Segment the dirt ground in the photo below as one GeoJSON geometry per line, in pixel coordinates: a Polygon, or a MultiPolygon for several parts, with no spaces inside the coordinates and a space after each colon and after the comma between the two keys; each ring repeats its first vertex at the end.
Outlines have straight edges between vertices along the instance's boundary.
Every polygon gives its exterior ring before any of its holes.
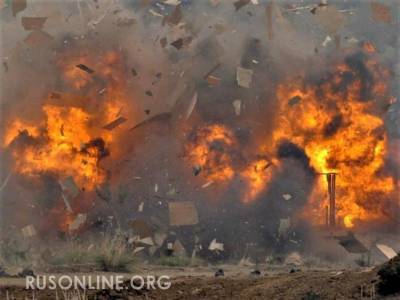
{"type": "MultiPolygon", "coordinates": [[[[170,275],[172,279],[171,289],[165,290],[139,290],[128,289],[121,291],[108,290],[98,291],[91,290],[86,293],[86,298],[83,297],[83,293],[76,294],[72,291],[67,293],[53,290],[33,291],[24,289],[25,282],[23,278],[0,278],[0,299],[68,299],[72,300],[95,299],[103,300],[107,299],[289,299],[320,300],[331,299],[400,299],[400,295],[385,298],[375,293],[376,271],[371,269],[345,270],[328,270],[300,269],[291,273],[289,269],[276,270],[260,268],[261,275],[250,275],[252,268],[239,268],[235,266],[219,266],[225,270],[225,276],[215,278],[214,273],[217,267],[183,268],[153,268],[141,269],[136,274],[170,275]]],[[[124,278],[129,278],[131,274],[124,274],[124,278]]]]}

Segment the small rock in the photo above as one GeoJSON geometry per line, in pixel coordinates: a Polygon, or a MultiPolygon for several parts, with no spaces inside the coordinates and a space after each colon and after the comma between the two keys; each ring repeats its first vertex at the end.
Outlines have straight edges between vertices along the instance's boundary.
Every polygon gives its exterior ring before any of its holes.
{"type": "Polygon", "coordinates": [[[290,273],[300,272],[301,270],[298,268],[291,268],[289,272],[290,273]]]}
{"type": "Polygon", "coordinates": [[[256,269],[250,272],[252,273],[249,273],[253,276],[261,276],[261,274],[260,270],[256,269]]]}
{"type": "Polygon", "coordinates": [[[224,273],[223,269],[218,269],[215,273],[215,277],[223,277],[224,275],[224,273]]]}

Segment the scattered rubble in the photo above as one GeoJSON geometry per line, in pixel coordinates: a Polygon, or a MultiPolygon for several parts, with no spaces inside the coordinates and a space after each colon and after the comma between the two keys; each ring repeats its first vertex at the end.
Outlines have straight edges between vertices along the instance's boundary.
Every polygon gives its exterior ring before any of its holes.
{"type": "MultiPolygon", "coordinates": [[[[244,273],[254,276],[261,276],[261,272],[258,268],[259,256],[263,262],[267,255],[276,255],[268,251],[281,251],[281,253],[290,253],[285,258],[282,254],[276,259],[279,265],[283,262],[287,265],[279,266],[290,272],[295,273],[299,271],[298,266],[302,266],[306,263],[300,253],[306,249],[302,235],[304,230],[297,218],[293,217],[294,212],[298,211],[312,192],[313,183],[303,185],[300,181],[305,176],[297,176],[282,158],[276,158],[282,165],[282,179],[282,186],[274,186],[270,189],[264,188],[270,183],[263,173],[269,164],[264,168],[257,164],[253,169],[252,158],[264,155],[274,155],[274,141],[268,145],[268,141],[264,141],[268,149],[262,153],[255,140],[268,127],[265,123],[252,125],[259,120],[252,120],[252,113],[260,109],[265,103],[274,104],[274,85],[281,82],[270,83],[268,77],[275,78],[275,68],[273,59],[276,52],[287,50],[282,57],[287,58],[288,72],[290,76],[297,75],[297,67],[309,62],[316,61],[322,57],[331,56],[335,46],[337,50],[347,47],[354,47],[364,37],[360,35],[355,38],[348,38],[343,35],[353,31],[339,31],[346,21],[345,10],[339,10],[334,6],[324,2],[319,4],[301,7],[290,3],[284,14],[292,12],[299,14],[303,13],[321,25],[323,29],[313,41],[327,48],[321,49],[319,54],[312,52],[311,57],[297,53],[300,47],[294,43],[285,50],[281,40],[285,36],[285,32],[280,26],[279,18],[283,18],[280,11],[285,4],[268,2],[266,6],[268,33],[268,41],[258,43],[256,48],[251,45],[242,52],[234,53],[235,65],[229,65],[230,57],[221,51],[213,51],[214,43],[218,46],[229,39],[238,39],[243,33],[241,29],[230,26],[229,20],[215,20],[214,15],[204,13],[204,23],[208,22],[210,35],[214,38],[218,34],[217,38],[205,46],[206,54],[199,50],[200,46],[197,40],[208,34],[199,31],[197,22],[194,26],[189,17],[182,22],[183,17],[182,12],[191,5],[190,1],[176,0],[165,0],[142,4],[131,4],[138,6],[137,19],[131,18],[118,18],[114,17],[113,22],[119,26],[131,26],[137,23],[142,14],[146,16],[145,22],[140,24],[140,29],[156,27],[155,32],[147,37],[152,43],[158,56],[156,58],[153,52],[145,53],[154,60],[154,65],[149,64],[148,69],[145,58],[139,55],[124,66],[122,79],[126,75],[126,82],[136,89],[140,99],[129,99],[129,103],[117,103],[105,120],[100,112],[96,118],[92,129],[97,131],[104,136],[103,144],[110,141],[107,137],[113,134],[117,137],[121,131],[110,132],[129,120],[122,116],[122,105],[126,105],[123,115],[132,115],[133,120],[137,113],[147,118],[133,126],[130,130],[142,128],[134,133],[136,144],[126,140],[123,149],[135,148],[134,155],[143,149],[147,160],[143,163],[139,157],[135,162],[133,156],[117,161],[110,159],[101,162],[101,167],[105,169],[103,181],[96,182],[91,186],[83,184],[81,178],[76,176],[73,170],[67,174],[74,174],[74,177],[65,175],[53,174],[53,170],[49,170],[49,185],[54,191],[51,198],[58,199],[61,195],[68,213],[61,207],[61,212],[68,218],[67,229],[59,230],[60,236],[66,239],[72,237],[82,229],[94,230],[101,227],[101,234],[109,232],[116,233],[123,235],[123,243],[127,245],[130,253],[149,258],[151,264],[153,257],[169,256],[198,258],[209,257],[224,260],[243,257],[238,265],[252,267],[252,272],[248,267],[244,273]],[[199,150],[202,156],[199,161],[191,161],[181,168],[174,168],[185,155],[174,149],[180,149],[182,142],[186,138],[192,142],[189,128],[198,126],[203,122],[214,122],[228,129],[228,134],[221,130],[215,132],[216,138],[199,150]],[[232,180],[226,180],[227,175],[207,177],[210,169],[218,171],[224,160],[225,154],[232,158],[229,162],[233,170],[232,180]],[[179,111],[180,124],[176,127],[175,118],[177,110],[174,101],[181,101],[169,96],[169,91],[179,90],[182,82],[185,87],[183,109],[179,111]],[[257,196],[265,201],[249,201],[246,206],[242,204],[242,188],[256,189],[258,185],[263,185],[264,190],[257,196]],[[75,206],[77,202],[82,203],[82,207],[86,206],[86,200],[93,195],[98,196],[107,202],[107,206],[102,202],[93,204],[93,214],[77,213],[84,210],[75,206]],[[161,145],[157,143],[159,136],[161,141],[170,140],[177,143],[158,156],[157,148],[161,145]],[[166,122],[161,124],[162,134],[154,134],[145,125],[155,121],[166,122]],[[121,218],[125,218],[117,230],[115,226],[115,219],[120,215],[111,210],[116,207],[121,211],[121,218]],[[223,199],[216,204],[209,205],[204,199],[223,199]],[[251,176],[245,178],[241,172],[250,166],[251,176]],[[232,211],[237,208],[241,210],[234,219],[230,219],[232,211]],[[157,29],[162,20],[151,17],[148,12],[155,16],[163,18],[162,24],[167,26],[157,29]],[[130,159],[132,163],[125,169],[118,167],[130,159]],[[169,69],[165,68],[163,59],[167,59],[171,64],[169,69]],[[110,189],[102,193],[98,191],[109,185],[110,189]],[[231,207],[222,207],[229,201],[235,205],[231,207]],[[225,147],[223,139],[229,140],[228,144],[233,147],[225,147]],[[272,217],[268,213],[270,208],[277,214],[272,217]],[[136,105],[133,100],[138,100],[138,106],[130,107],[131,102],[136,105]],[[182,129],[182,133],[177,139],[175,133],[182,129]],[[183,173],[186,177],[182,182],[179,178],[183,173]],[[258,243],[257,236],[261,236],[260,240],[266,243],[258,243]],[[134,68],[130,68],[131,64],[137,67],[141,74],[134,68]],[[263,69],[266,65],[269,69],[270,74],[263,69]],[[153,92],[158,97],[148,98],[143,95],[153,97],[153,92]],[[209,163],[210,159],[215,159],[215,164],[209,163]],[[60,178],[61,193],[57,182],[60,178]],[[261,256],[251,252],[263,252],[261,256]],[[202,68],[192,67],[192,65],[201,65],[202,68]],[[164,127],[170,129],[165,135],[164,127]],[[147,5],[155,9],[142,8],[147,5]],[[158,102],[164,98],[169,98],[164,102],[158,102]],[[87,222],[93,218],[99,221],[87,222]],[[158,42],[165,49],[160,49],[158,42]],[[127,224],[126,219],[133,219],[127,224]],[[354,45],[345,44],[346,41],[354,45]],[[229,230],[225,228],[232,225],[229,230]],[[138,143],[143,140],[143,145],[138,143]],[[219,69],[223,62],[223,68],[219,69]],[[243,151],[238,147],[244,147],[243,151]],[[174,51],[182,49],[185,51],[174,51]],[[210,189],[204,190],[212,185],[210,189]],[[236,238],[240,233],[240,238],[236,238]],[[218,87],[213,89],[209,87],[218,87]],[[232,224],[228,222],[233,220],[232,224]]],[[[87,107],[87,112],[98,111],[98,103],[108,103],[119,99],[120,93],[114,93],[113,87],[104,82],[118,82],[119,78],[109,77],[101,77],[100,74],[109,72],[108,68],[112,69],[116,63],[110,55],[108,66],[103,70],[101,62],[95,61],[96,57],[88,55],[88,59],[75,60],[71,66],[67,66],[67,74],[69,68],[79,77],[90,78],[90,86],[74,90],[73,84],[69,86],[63,86],[64,72],[52,82],[59,91],[51,92],[47,100],[53,105],[68,105],[75,108],[87,107]],[[85,89],[91,89],[91,84],[95,88],[85,95],[85,89]],[[75,64],[82,61],[88,64],[75,64]],[[91,77],[86,74],[97,74],[91,77]]],[[[54,38],[42,30],[48,17],[31,17],[21,16],[21,24],[25,30],[32,30],[32,33],[22,32],[29,35],[24,42],[29,45],[40,45],[54,38]]],[[[387,259],[394,259],[388,269],[380,272],[384,291],[393,289],[393,281],[398,280],[397,267],[392,264],[396,259],[396,249],[384,244],[374,244],[387,259]]],[[[284,112],[276,117],[281,117],[290,111],[302,111],[311,100],[306,91],[296,92],[290,91],[284,93],[284,112]]],[[[347,235],[336,237],[340,245],[350,253],[361,254],[370,253],[370,249],[351,233],[347,235]]],[[[386,23],[393,23],[393,17],[389,6],[374,2],[370,4],[374,20],[386,23]]],[[[298,148],[294,149],[294,156],[286,156],[292,158],[300,175],[306,167],[296,162],[304,158],[314,166],[314,158],[300,142],[298,148]]],[[[72,47],[74,43],[86,45],[97,50],[95,42],[91,45],[92,39],[89,35],[81,36],[73,36],[66,40],[65,48],[72,47]]],[[[98,150],[98,148],[90,148],[91,139],[79,136],[77,142],[73,142],[74,151],[80,154],[88,153],[93,149],[98,150]]],[[[98,1],[87,5],[78,0],[78,8],[85,7],[85,11],[79,9],[80,16],[84,22],[85,26],[98,1]],[[81,16],[87,12],[88,16],[81,16]]],[[[68,123],[64,120],[56,126],[56,135],[65,139],[68,135],[68,123]]],[[[27,239],[38,235],[33,224],[21,228],[22,236],[27,239]]],[[[14,16],[26,8],[26,1],[16,0],[11,4],[14,16]]],[[[233,3],[236,11],[251,3],[255,5],[259,4],[258,0],[238,0],[233,3]]],[[[342,217],[338,212],[338,225],[329,229],[336,233],[344,227],[342,217]]],[[[251,23],[256,18],[249,18],[243,10],[237,14],[234,14],[235,18],[247,20],[251,23]]],[[[211,11],[213,5],[223,10],[224,3],[217,0],[211,0],[208,6],[211,11]]],[[[125,55],[129,53],[125,48],[125,43],[119,45],[109,44],[125,55]]],[[[27,56],[31,64],[32,49],[25,49],[20,57],[27,56]]],[[[25,137],[33,139],[33,133],[28,130],[17,128],[15,132],[25,130],[25,137]]],[[[14,72],[13,62],[16,58],[9,59],[10,68],[7,78],[14,72]]],[[[298,34],[300,38],[307,37],[307,33],[293,29],[294,35],[298,34]]],[[[54,39],[54,47],[49,47],[55,54],[61,50],[54,39]]],[[[249,15],[258,13],[259,7],[247,7],[252,10],[249,15]]],[[[224,276],[224,270],[220,269],[215,273],[215,277],[224,276]]],[[[284,18],[288,23],[293,22],[297,15],[292,18],[284,18]]],[[[19,236],[20,224],[15,224],[15,230],[19,236]]],[[[143,48],[138,47],[132,50],[143,53],[143,48]]],[[[277,77],[286,75],[286,72],[277,72],[277,77]]],[[[89,24],[96,25],[101,19],[97,19],[89,24]]],[[[49,23],[53,24],[53,16],[49,15],[49,23]]],[[[233,13],[232,2],[227,6],[233,13]]],[[[116,149],[119,145],[115,143],[110,149],[116,149]]],[[[339,278],[346,272],[333,275],[339,278]]],[[[9,177],[8,176],[0,190],[6,185],[9,177]]],[[[255,34],[254,38],[266,39],[255,34]]],[[[312,176],[320,170],[312,170],[312,176]]],[[[35,224],[41,233],[43,228],[35,224]]],[[[38,190],[37,199],[42,196],[38,190]]],[[[36,239],[30,239],[30,243],[36,242],[36,239]]],[[[4,68],[8,72],[8,63],[4,68]]],[[[355,222],[355,231],[359,223],[355,222]]],[[[90,31],[95,36],[99,33],[90,31]]],[[[305,83],[302,88],[309,88],[305,83]]],[[[352,62],[346,61],[348,67],[352,62]]],[[[345,51],[339,52],[345,56],[345,51]]],[[[36,71],[35,65],[31,70],[36,71]]],[[[359,75],[352,72],[352,76],[359,75]]],[[[293,274],[294,277],[302,274],[293,274]]],[[[14,185],[14,181],[8,187],[14,185]]],[[[55,220],[61,223],[63,220],[55,220]]],[[[201,139],[204,137],[195,137],[201,139]]]]}

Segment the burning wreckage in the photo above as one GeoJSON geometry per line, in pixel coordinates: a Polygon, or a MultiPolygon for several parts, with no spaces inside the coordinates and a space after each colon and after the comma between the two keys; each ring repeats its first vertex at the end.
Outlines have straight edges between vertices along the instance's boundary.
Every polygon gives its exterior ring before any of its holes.
{"type": "MultiPolygon", "coordinates": [[[[264,264],[304,265],[307,260],[348,266],[377,264],[393,258],[400,249],[399,230],[399,108],[395,83],[398,78],[397,25],[391,4],[349,2],[335,5],[325,2],[300,6],[295,2],[286,4],[267,1],[236,1],[234,5],[219,1],[183,1],[106,1],[53,3],[47,8],[40,2],[11,1],[2,8],[2,24],[7,30],[4,36],[2,81],[1,202],[1,263],[6,268],[12,255],[14,260],[33,258],[30,267],[40,269],[44,265],[94,263],[88,255],[67,262],[65,252],[77,248],[102,258],[101,270],[125,270],[123,265],[107,260],[104,250],[116,255],[173,266],[210,262],[257,266],[264,264]],[[308,32],[311,25],[319,28],[317,33],[308,32]],[[25,38],[11,46],[22,32],[25,38]],[[10,249],[21,254],[18,258],[10,249]]],[[[222,268],[215,275],[224,275],[222,268]]]]}

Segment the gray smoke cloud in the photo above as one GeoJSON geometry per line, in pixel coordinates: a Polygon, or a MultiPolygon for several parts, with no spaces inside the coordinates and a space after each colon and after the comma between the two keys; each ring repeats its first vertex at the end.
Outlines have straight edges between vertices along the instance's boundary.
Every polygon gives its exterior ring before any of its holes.
{"type": "MultiPolygon", "coordinates": [[[[124,227],[131,218],[140,217],[165,225],[168,221],[167,204],[169,200],[189,200],[197,202],[201,224],[193,231],[204,241],[208,242],[214,238],[225,240],[228,249],[238,242],[253,243],[266,247],[270,245],[283,249],[275,237],[281,219],[292,216],[304,205],[313,185],[313,173],[302,155],[283,154],[284,168],[275,176],[270,189],[259,196],[261,200],[252,206],[242,207],[239,194],[245,184],[237,177],[226,187],[214,186],[211,191],[201,187],[205,182],[193,175],[192,166],[186,162],[184,145],[191,128],[216,122],[224,124],[233,131],[238,141],[240,152],[235,158],[238,166],[246,165],[251,157],[258,155],[257,142],[260,137],[269,136],[275,125],[276,100],[275,93],[276,84],[289,76],[299,73],[310,73],[317,78],[335,58],[343,56],[341,49],[356,47],[363,41],[371,41],[377,48],[383,63],[392,67],[394,83],[398,74],[398,25],[372,20],[370,4],[357,1],[339,2],[329,1],[339,12],[322,19],[309,11],[319,4],[314,1],[253,1],[236,11],[231,1],[196,1],[182,0],[178,14],[176,6],[157,1],[122,1],[113,0],[71,1],[28,1],[26,9],[13,16],[10,6],[1,10],[1,55],[3,65],[1,71],[1,135],[4,135],[14,116],[39,124],[43,119],[42,107],[51,91],[71,92],[63,81],[57,63],[60,55],[84,51],[94,56],[103,51],[112,50],[121,52],[130,106],[135,108],[126,116],[128,120],[116,133],[124,143],[109,145],[110,155],[100,163],[109,173],[108,187],[115,212],[109,212],[109,205],[94,195],[97,199],[89,217],[92,224],[113,214],[122,221],[124,227]],[[30,32],[21,25],[22,17],[48,17],[42,30],[53,37],[34,46],[25,41],[30,32]],[[253,70],[251,89],[237,87],[236,70],[239,66],[253,70]],[[195,92],[199,97],[194,110],[188,121],[183,117],[195,92]],[[292,208],[281,203],[282,192],[296,195],[292,208]],[[133,130],[128,130],[143,121],[159,114],[166,115],[133,130]],[[210,88],[205,76],[210,72],[221,81],[210,88]],[[232,102],[241,99],[242,113],[237,117],[232,102]],[[138,214],[137,207],[145,202],[145,212],[138,214]],[[119,153],[124,158],[116,160],[113,153],[119,153]]],[[[30,181],[13,173],[1,193],[1,225],[2,235],[10,234],[29,224],[39,224],[53,205],[52,201],[60,196],[61,191],[56,179],[47,174],[30,181]]],[[[391,139],[388,161],[392,173],[398,172],[396,157],[400,134],[398,121],[399,107],[397,101],[388,110],[386,122],[391,139]]],[[[6,148],[1,148],[1,183],[12,171],[13,157],[6,148]]],[[[178,228],[178,233],[190,240],[193,233],[178,228]]],[[[297,231],[300,236],[312,229],[305,225],[297,231]]],[[[386,1],[394,15],[398,18],[394,3],[386,1]]],[[[393,95],[399,95],[393,84],[393,95]]],[[[55,229],[51,234],[58,235],[55,229]]]]}

